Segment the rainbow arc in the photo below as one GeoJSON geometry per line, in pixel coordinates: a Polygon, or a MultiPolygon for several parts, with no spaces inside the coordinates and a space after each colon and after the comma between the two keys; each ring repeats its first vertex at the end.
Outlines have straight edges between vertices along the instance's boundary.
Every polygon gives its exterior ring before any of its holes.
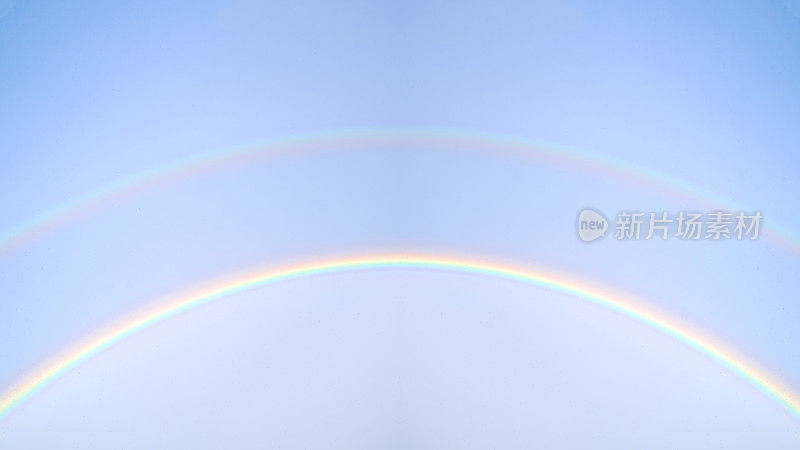
{"type": "MultiPolygon", "coordinates": [[[[303,154],[349,148],[374,148],[378,146],[413,146],[457,148],[463,150],[507,155],[575,168],[640,185],[646,189],[688,201],[693,205],[737,211],[752,211],[752,209],[691,182],[662,172],[611,156],[563,146],[494,134],[442,129],[398,129],[359,129],[299,135],[292,137],[223,148],[218,150],[194,155],[118,179],[45,210],[10,228],[0,231],[0,254],[82,214],[121,200],[153,186],[166,184],[193,174],[216,170],[249,161],[299,153],[303,154]]],[[[765,225],[765,238],[773,241],[800,255],[800,234],[770,218],[765,225]]]]}
{"type": "Polygon", "coordinates": [[[33,395],[79,364],[140,331],[196,307],[246,291],[283,281],[330,273],[383,269],[414,269],[447,271],[481,275],[516,281],[567,294],[619,313],[673,337],[732,371],[792,413],[800,420],[800,399],[788,386],[738,353],[688,325],[648,307],[643,303],[630,297],[588,284],[579,280],[521,266],[440,255],[383,254],[321,260],[254,272],[164,299],[151,308],[130,317],[93,336],[48,362],[43,367],[0,395],[0,419],[33,395]]]}

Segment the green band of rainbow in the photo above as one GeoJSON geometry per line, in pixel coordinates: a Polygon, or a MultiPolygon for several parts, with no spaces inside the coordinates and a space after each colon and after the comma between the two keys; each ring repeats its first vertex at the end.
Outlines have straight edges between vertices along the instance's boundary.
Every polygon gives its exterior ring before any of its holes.
{"type": "Polygon", "coordinates": [[[392,254],[330,259],[252,273],[158,302],[156,306],[115,325],[89,339],[47,363],[41,370],[34,373],[0,396],[0,419],[21,403],[74,367],[118,342],[146,328],[197,306],[244,291],[282,281],[322,274],[370,269],[432,269],[484,275],[517,281],[568,294],[622,314],[675,338],[726,367],[782,405],[800,420],[800,401],[795,393],[776,379],[743,357],[703,334],[626,296],[589,285],[581,281],[545,272],[512,265],[440,255],[414,255],[392,254]]]}

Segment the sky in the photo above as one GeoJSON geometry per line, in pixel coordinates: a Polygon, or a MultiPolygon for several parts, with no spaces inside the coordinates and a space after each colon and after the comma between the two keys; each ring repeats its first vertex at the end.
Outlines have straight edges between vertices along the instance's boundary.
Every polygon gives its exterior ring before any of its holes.
{"type": "MultiPolygon", "coordinates": [[[[481,151],[453,142],[383,142],[339,145],[226,164],[148,187],[81,213],[0,254],[0,392],[79,339],[171,293],[257,267],[274,267],[328,256],[421,251],[506,261],[548,269],[631,294],[728,344],[800,392],[800,252],[770,239],[770,220],[800,231],[800,214],[796,207],[800,104],[800,6],[795,2],[402,2],[58,2],[5,0],[0,8],[0,230],[10,229],[33,215],[127,175],[208,151],[312,133],[405,129],[497,134],[622,160],[683,179],[764,214],[764,237],[754,241],[616,241],[612,235],[587,245],[577,238],[575,219],[581,208],[592,207],[613,220],[618,211],[709,211],[709,205],[593,167],[487,145],[481,151]]],[[[240,294],[156,325],[82,364],[0,419],[0,448],[260,448],[266,445],[285,448],[709,448],[797,448],[800,420],[730,372],[672,338],[613,313],[548,290],[468,275],[402,271],[348,273],[293,281],[240,294]]]]}

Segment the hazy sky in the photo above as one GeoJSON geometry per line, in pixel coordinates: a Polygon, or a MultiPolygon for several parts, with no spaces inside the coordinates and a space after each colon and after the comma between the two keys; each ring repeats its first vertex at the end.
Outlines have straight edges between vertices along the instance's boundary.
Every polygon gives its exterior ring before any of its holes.
{"type": "MultiPolygon", "coordinates": [[[[0,1],[0,230],[113,179],[204,151],[301,133],[357,128],[413,127],[499,133],[578,148],[640,164],[692,182],[763,213],[766,218],[800,230],[797,206],[800,123],[800,6],[791,2],[414,2],[84,2],[0,1]]],[[[399,271],[349,274],[295,281],[236,296],[158,325],[82,365],[0,421],[0,448],[174,448],[179,447],[392,448],[708,448],[792,448],[800,441],[800,421],[735,376],[677,341],[616,315],[554,292],[475,276],[399,271]]],[[[74,341],[163,295],[252,267],[374,251],[438,251],[540,266],[630,293],[723,340],[800,391],[800,254],[767,238],[752,242],[599,241],[588,246],[577,239],[574,220],[579,209],[590,205],[611,218],[620,210],[669,211],[708,209],[702,204],[586,167],[493,151],[469,152],[457,145],[351,146],[225,166],[139,192],[62,224],[0,257],[0,391],[74,341]]]]}

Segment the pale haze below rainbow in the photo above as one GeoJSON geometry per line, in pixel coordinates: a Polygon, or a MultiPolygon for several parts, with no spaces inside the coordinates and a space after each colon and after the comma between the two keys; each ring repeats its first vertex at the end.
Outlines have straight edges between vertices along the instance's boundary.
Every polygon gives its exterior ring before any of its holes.
{"type": "MultiPolygon", "coordinates": [[[[709,207],[727,209],[733,211],[750,211],[754,210],[707,190],[691,182],[648,168],[610,156],[558,145],[541,143],[521,138],[487,133],[440,129],[357,129],[308,134],[231,147],[187,157],[119,179],[70,199],[23,221],[17,225],[0,232],[0,255],[21,244],[84,213],[121,200],[149,187],[172,182],[195,173],[216,170],[245,161],[291,154],[351,148],[366,148],[379,145],[387,146],[416,145],[431,147],[442,146],[454,147],[462,150],[504,154],[565,165],[635,183],[648,189],[699,202],[709,207]]],[[[773,231],[763,236],[800,255],[800,235],[770,218],[764,229],[773,231]]]]}
{"type": "Polygon", "coordinates": [[[369,255],[317,260],[295,265],[256,271],[158,301],[154,306],[115,324],[82,342],[50,361],[15,385],[3,391],[0,397],[0,420],[17,406],[79,364],[140,331],[195,307],[242,292],[278,282],[322,274],[383,269],[412,269],[437,270],[481,275],[516,281],[570,295],[624,315],[676,339],[730,370],[785,408],[796,418],[800,420],[800,397],[788,386],[743,356],[707,335],[629,296],[611,291],[574,278],[520,266],[478,259],[429,254],[369,254],[369,255]]]}

